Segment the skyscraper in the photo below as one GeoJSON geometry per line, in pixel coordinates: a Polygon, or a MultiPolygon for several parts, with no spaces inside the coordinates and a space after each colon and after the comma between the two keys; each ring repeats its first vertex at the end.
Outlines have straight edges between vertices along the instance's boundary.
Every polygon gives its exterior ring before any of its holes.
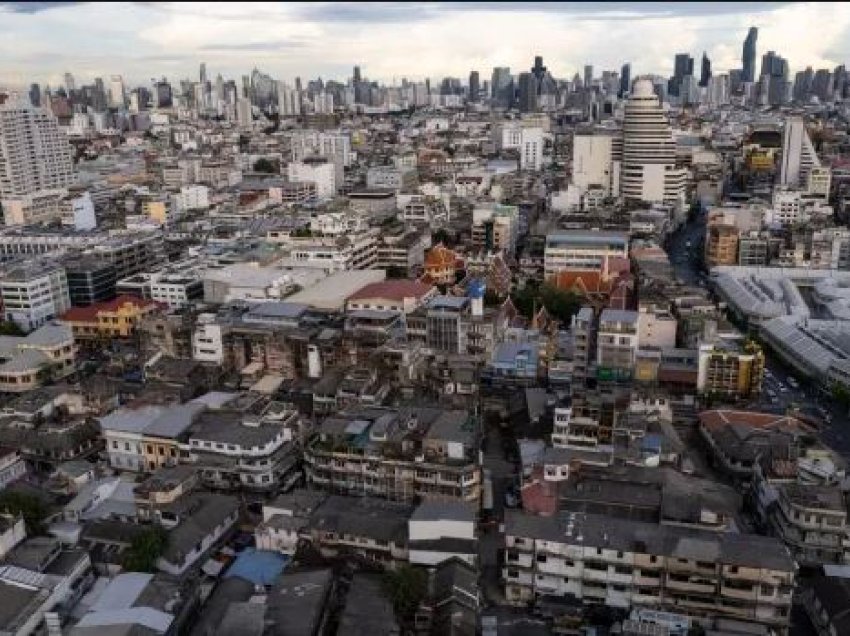
{"type": "Polygon", "coordinates": [[[74,183],[75,179],[72,157],[72,148],[54,116],[44,109],[35,108],[24,100],[18,100],[0,105],[0,198],[3,202],[4,220],[7,225],[18,225],[51,220],[61,214],[56,204],[59,198],[67,192],[66,188],[74,183]]]}
{"type": "Polygon", "coordinates": [[[751,27],[745,40],[744,40],[742,56],[742,81],[752,83],[755,79],[756,49],[758,30],[756,27],[751,27]]]}
{"type": "Polygon", "coordinates": [[[626,63],[622,66],[621,71],[619,93],[619,97],[622,98],[629,94],[631,81],[630,76],[630,63],[626,63]]]}
{"type": "Polygon", "coordinates": [[[30,101],[35,107],[39,107],[41,104],[41,91],[40,87],[36,82],[30,85],[29,96],[30,101]]]}
{"type": "Polygon", "coordinates": [[[789,69],[787,60],[772,51],[768,51],[762,58],[759,93],[762,104],[779,105],[787,102],[790,85],[788,81],[789,69]]]}
{"type": "Polygon", "coordinates": [[[480,79],[478,71],[471,71],[469,78],[469,100],[473,102],[477,102],[479,98],[480,92],[480,79]]]}
{"type": "Polygon", "coordinates": [[[93,95],[93,101],[92,106],[95,112],[104,112],[107,107],[107,98],[104,85],[102,78],[98,77],[95,80],[95,87],[93,95]]]}
{"type": "Polygon", "coordinates": [[[519,102],[518,106],[521,112],[535,112],[537,109],[537,82],[535,77],[531,72],[520,74],[518,80],[519,102]]]}
{"type": "Polygon", "coordinates": [[[687,53],[680,53],[675,56],[674,63],[674,73],[668,84],[668,92],[672,95],[679,96],[682,83],[685,76],[693,76],[694,59],[687,53]]]}
{"type": "Polygon", "coordinates": [[[512,101],[512,95],[513,91],[512,84],[512,79],[509,67],[494,67],[492,74],[491,85],[491,97],[497,105],[505,106],[509,106],[512,101]]]}
{"type": "Polygon", "coordinates": [[[531,71],[535,78],[537,82],[539,89],[539,86],[546,74],[547,69],[543,64],[542,60],[542,56],[535,56],[534,64],[531,71]]]}
{"type": "Polygon", "coordinates": [[[585,65],[584,70],[584,76],[583,83],[585,90],[589,90],[592,84],[593,78],[593,65],[585,65]]]}
{"type": "Polygon", "coordinates": [[[199,79],[201,84],[206,84],[206,83],[208,79],[207,77],[206,64],[202,62],[200,65],[199,79]]]}
{"type": "Polygon", "coordinates": [[[712,75],[711,70],[711,64],[710,60],[704,51],[701,62],[701,71],[699,85],[701,87],[707,87],[709,84],[712,75]]]}
{"type": "Polygon", "coordinates": [[[115,108],[124,108],[126,104],[126,98],[124,85],[122,75],[113,75],[110,77],[109,100],[109,106],[115,108]]]}
{"type": "Polygon", "coordinates": [[[621,195],[624,199],[649,202],[675,202],[683,204],[687,177],[686,171],[676,167],[676,147],[670,126],[649,79],[638,78],[632,88],[632,93],[625,107],[623,126],[622,164],[620,183],[621,195]]]}
{"type": "Polygon", "coordinates": [[[353,81],[355,85],[361,82],[362,81],[361,70],[359,66],[354,66],[353,73],[353,81]]]}
{"type": "Polygon", "coordinates": [[[64,73],[64,82],[67,93],[70,96],[73,91],[75,91],[75,83],[73,75],[69,72],[64,73]]]}

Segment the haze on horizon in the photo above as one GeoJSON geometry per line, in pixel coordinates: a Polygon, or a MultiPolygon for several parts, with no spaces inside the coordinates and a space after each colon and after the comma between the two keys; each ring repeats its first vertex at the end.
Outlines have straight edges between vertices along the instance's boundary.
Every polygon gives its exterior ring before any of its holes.
{"type": "Polygon", "coordinates": [[[788,59],[792,73],[808,66],[831,69],[850,59],[850,3],[626,3],[315,3],[132,3],[0,2],[0,85],[21,88],[33,82],[58,86],[67,70],[81,83],[121,73],[129,84],[147,83],[151,78],[196,78],[200,62],[205,62],[212,76],[238,77],[255,67],[287,82],[295,77],[345,80],[356,63],[367,78],[384,82],[449,76],[465,78],[473,68],[488,78],[493,66],[509,66],[513,73],[528,69],[538,54],[555,77],[570,78],[590,62],[597,73],[603,69],[618,70],[623,63],[631,62],[633,75],[653,73],[670,75],[675,53],[686,52],[698,59],[706,50],[716,73],[740,67],[742,42],[750,25],[759,27],[758,67],[762,54],[771,49],[788,59]]]}

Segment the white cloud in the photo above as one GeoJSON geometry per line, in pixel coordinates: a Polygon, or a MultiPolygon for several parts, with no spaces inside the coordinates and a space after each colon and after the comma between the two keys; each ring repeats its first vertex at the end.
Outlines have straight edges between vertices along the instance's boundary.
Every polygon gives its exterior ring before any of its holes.
{"type": "Polygon", "coordinates": [[[538,53],[556,77],[570,77],[591,62],[598,72],[631,62],[633,74],[671,72],[674,54],[689,51],[698,65],[703,49],[709,53],[716,73],[740,66],[741,43],[750,24],[760,27],[758,55],[772,48],[790,60],[791,68],[832,67],[844,61],[836,58],[850,51],[850,5],[789,4],[759,12],[692,14],[693,5],[643,9],[640,5],[580,8],[571,11],[544,5],[498,5],[493,11],[461,5],[336,5],[312,6],[282,3],[128,4],[116,5],[96,3],[64,6],[32,14],[0,12],[0,83],[24,85],[32,81],[58,83],[63,72],[70,69],[82,81],[119,72],[138,82],[164,74],[174,79],[196,76],[199,62],[206,61],[211,72],[235,78],[256,66],[286,81],[296,77],[342,77],[357,63],[368,77],[383,81],[420,77],[465,76],[474,68],[488,78],[493,66],[510,66],[515,73],[527,69],[538,53]]]}

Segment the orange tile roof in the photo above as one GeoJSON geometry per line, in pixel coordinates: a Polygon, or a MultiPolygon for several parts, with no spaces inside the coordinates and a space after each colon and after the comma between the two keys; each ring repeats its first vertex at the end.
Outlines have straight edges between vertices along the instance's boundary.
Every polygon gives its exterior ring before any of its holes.
{"type": "Polygon", "coordinates": [[[84,307],[73,307],[63,314],[59,319],[72,322],[76,321],[83,322],[96,320],[99,314],[104,313],[112,313],[117,311],[127,304],[131,304],[140,309],[145,309],[151,307],[164,307],[163,304],[152,300],[148,300],[130,295],[121,295],[112,300],[94,304],[84,307]]]}

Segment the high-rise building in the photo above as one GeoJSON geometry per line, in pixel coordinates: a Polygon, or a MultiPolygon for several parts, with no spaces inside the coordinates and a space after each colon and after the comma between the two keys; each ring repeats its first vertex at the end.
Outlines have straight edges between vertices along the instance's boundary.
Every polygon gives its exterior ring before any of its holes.
{"type": "Polygon", "coordinates": [[[623,125],[622,167],[620,181],[621,196],[625,199],[652,202],[667,202],[684,204],[686,180],[686,171],[676,166],[676,148],[669,123],[662,109],[652,83],[649,79],[639,78],[634,84],[631,95],[626,104],[623,125]]]}
{"type": "Polygon", "coordinates": [[[535,76],[532,73],[528,72],[519,74],[518,87],[519,96],[518,98],[519,104],[518,104],[520,112],[535,112],[537,109],[537,85],[535,76]]]}
{"type": "Polygon", "coordinates": [[[621,69],[619,92],[619,97],[623,98],[623,97],[627,96],[630,90],[631,76],[630,63],[625,63],[621,69]]]}
{"type": "Polygon", "coordinates": [[[790,85],[788,81],[789,69],[787,60],[773,51],[768,51],[762,58],[762,65],[760,77],[760,87],[759,91],[761,103],[768,105],[777,105],[786,103],[789,97],[790,85]]]}
{"type": "Polygon", "coordinates": [[[827,101],[832,99],[833,95],[833,78],[831,72],[827,69],[820,69],[815,72],[812,87],[812,92],[822,101],[827,101]]]}
{"type": "Polygon", "coordinates": [[[812,168],[819,167],[821,164],[806,130],[805,123],[801,117],[791,117],[785,123],[780,173],[780,182],[781,186],[800,187],[805,184],[808,175],[812,168]]]}
{"type": "Polygon", "coordinates": [[[542,56],[535,56],[534,63],[531,72],[534,76],[536,80],[538,88],[538,94],[539,92],[539,88],[545,76],[546,76],[547,70],[542,61],[542,56]]]}
{"type": "Polygon", "coordinates": [[[584,70],[584,76],[583,83],[585,90],[590,90],[593,80],[593,65],[585,65],[584,70]]]}
{"type": "Polygon", "coordinates": [[[69,97],[75,90],[75,83],[73,75],[69,72],[64,73],[64,84],[69,97]]]}
{"type": "Polygon", "coordinates": [[[681,87],[684,77],[693,75],[694,63],[693,59],[688,53],[680,53],[675,56],[674,63],[674,73],[668,85],[668,93],[675,96],[680,96],[681,87]]]}
{"type": "Polygon", "coordinates": [[[205,84],[208,80],[206,66],[206,64],[202,62],[200,65],[199,80],[202,85],[205,84]]]}
{"type": "Polygon", "coordinates": [[[757,27],[751,27],[748,32],[746,39],[744,41],[742,55],[742,72],[741,81],[750,83],[754,82],[755,78],[756,50],[758,31],[757,27]]]}
{"type": "Polygon", "coordinates": [[[98,77],[95,80],[95,85],[93,95],[93,100],[92,107],[95,112],[104,112],[108,105],[106,92],[102,78],[98,77]]]}
{"type": "Polygon", "coordinates": [[[701,87],[708,87],[712,75],[711,70],[711,64],[710,60],[704,51],[701,62],[701,69],[699,85],[701,87]]]}
{"type": "Polygon", "coordinates": [[[721,106],[729,103],[730,87],[730,76],[725,74],[713,76],[709,79],[708,93],[708,101],[711,106],[721,106]]]}
{"type": "Polygon", "coordinates": [[[121,75],[113,75],[110,77],[109,100],[109,105],[113,108],[124,108],[126,104],[126,97],[123,79],[121,75]]]}
{"type": "Polygon", "coordinates": [[[172,106],[173,100],[171,85],[164,78],[159,82],[157,82],[155,86],[156,92],[156,103],[158,108],[168,108],[172,106]]]}
{"type": "Polygon", "coordinates": [[[491,97],[496,104],[502,106],[510,106],[513,100],[513,81],[509,67],[495,67],[492,72],[491,87],[491,97]]]}
{"type": "Polygon", "coordinates": [[[469,100],[473,102],[477,102],[479,98],[480,92],[480,77],[478,71],[471,71],[469,78],[469,100]]]}
{"type": "Polygon", "coordinates": [[[41,105],[41,90],[39,84],[35,83],[30,85],[29,95],[29,99],[33,106],[38,107],[41,105]]]}
{"type": "Polygon", "coordinates": [[[72,157],[72,149],[65,134],[61,131],[55,117],[46,110],[34,107],[23,99],[0,105],[0,198],[3,202],[4,220],[7,225],[19,225],[61,218],[59,199],[67,193],[66,188],[74,183],[75,179],[72,157]]]}
{"type": "Polygon", "coordinates": [[[360,83],[362,81],[361,70],[359,66],[354,66],[353,73],[353,80],[354,84],[360,83]]]}

